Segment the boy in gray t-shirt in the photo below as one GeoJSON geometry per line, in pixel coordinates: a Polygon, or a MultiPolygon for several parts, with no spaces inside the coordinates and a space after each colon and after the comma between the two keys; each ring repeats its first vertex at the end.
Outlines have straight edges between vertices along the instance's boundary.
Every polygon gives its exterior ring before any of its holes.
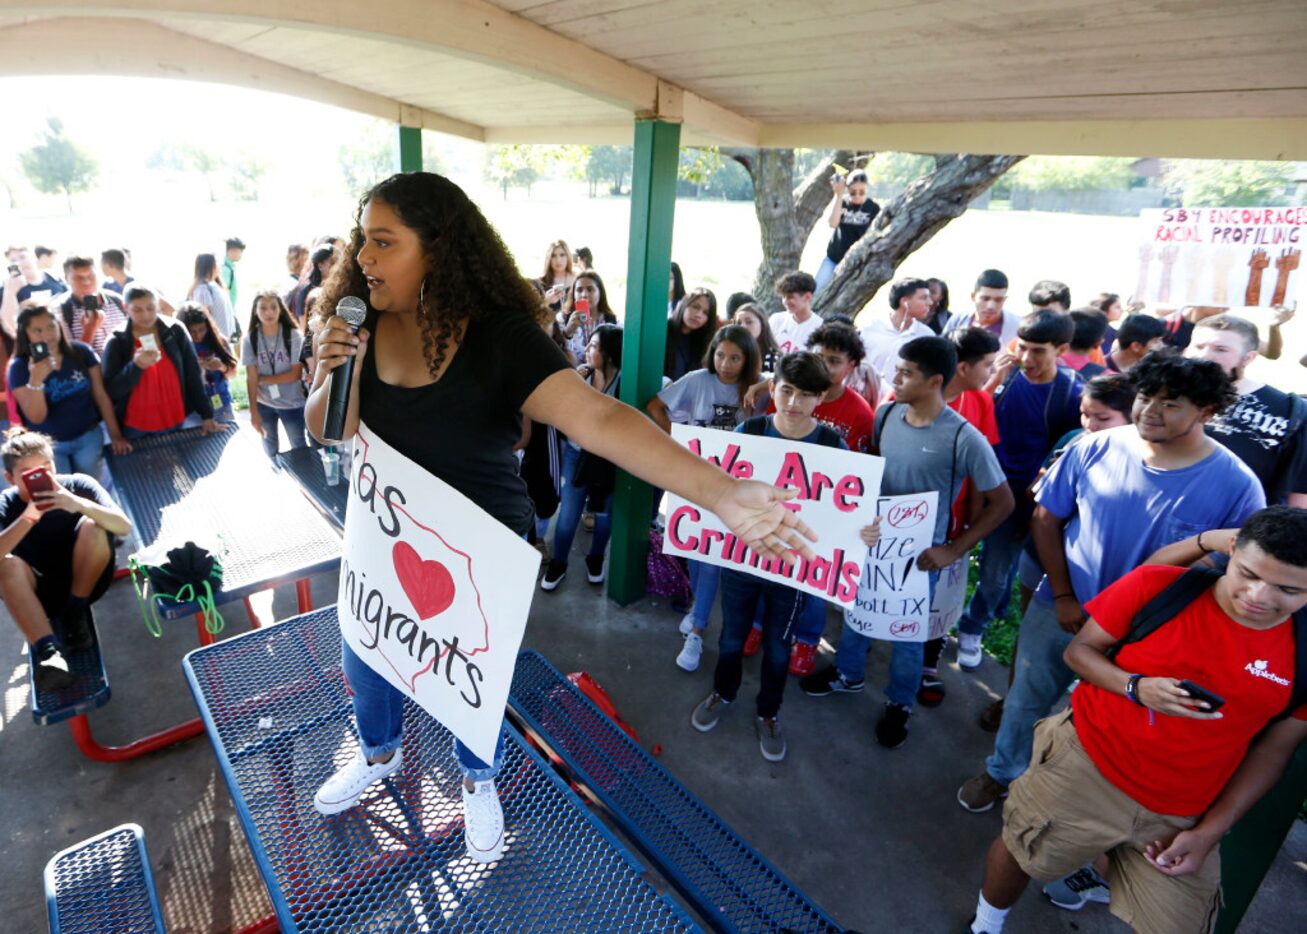
{"type": "MultiPolygon", "coordinates": [[[[943,390],[956,370],[957,352],[951,340],[932,336],[912,339],[901,347],[893,381],[897,402],[877,412],[871,447],[886,460],[880,491],[885,495],[938,491],[934,545],[917,556],[917,566],[930,574],[931,595],[939,570],[957,561],[1013,511],[1014,498],[992,448],[978,430],[944,403],[943,390]],[[951,542],[947,539],[950,508],[968,477],[981,493],[983,504],[977,519],[951,542]]],[[[922,675],[923,642],[895,642],[892,650],[885,711],[877,725],[876,738],[881,745],[894,749],[907,739],[908,721],[922,675]]],[[[834,665],[801,680],[801,688],[811,696],[860,691],[864,688],[867,653],[872,639],[845,624],[834,665]]]]}

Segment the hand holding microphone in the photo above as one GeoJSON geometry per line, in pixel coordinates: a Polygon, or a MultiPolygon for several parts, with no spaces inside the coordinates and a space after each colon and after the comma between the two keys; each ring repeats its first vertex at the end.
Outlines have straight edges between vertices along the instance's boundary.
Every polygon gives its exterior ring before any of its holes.
{"type": "Polygon", "coordinates": [[[354,296],[345,296],[338,304],[333,315],[318,334],[316,350],[318,366],[315,382],[315,389],[327,378],[330,382],[321,438],[326,442],[342,441],[351,392],[357,376],[355,363],[358,357],[366,352],[368,336],[366,332],[359,333],[359,329],[366,318],[367,308],[362,300],[354,296]]]}

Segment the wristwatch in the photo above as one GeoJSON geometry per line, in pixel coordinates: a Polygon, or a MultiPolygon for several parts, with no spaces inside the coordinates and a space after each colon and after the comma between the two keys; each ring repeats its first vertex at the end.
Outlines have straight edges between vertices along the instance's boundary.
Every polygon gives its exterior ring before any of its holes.
{"type": "Polygon", "coordinates": [[[1146,706],[1140,698],[1138,694],[1138,684],[1144,675],[1140,674],[1131,674],[1128,679],[1125,690],[1126,696],[1137,705],[1142,707],[1146,706]]]}

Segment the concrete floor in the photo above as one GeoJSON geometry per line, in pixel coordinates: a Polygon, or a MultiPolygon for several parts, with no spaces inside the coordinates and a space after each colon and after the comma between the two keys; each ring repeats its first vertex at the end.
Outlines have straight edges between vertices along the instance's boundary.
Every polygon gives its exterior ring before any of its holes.
{"type": "MultiPolygon", "coordinates": [[[[562,671],[587,670],[604,686],[646,747],[661,744],[661,762],[841,923],[864,932],[959,932],[974,907],[984,851],[1000,827],[999,813],[967,814],[955,802],[956,787],[979,768],[993,738],[974,726],[975,716],[1005,687],[1007,671],[989,659],[977,674],[964,674],[951,664],[943,675],[950,695],[942,707],[914,715],[909,743],[894,752],[877,747],[871,733],[883,699],[878,690],[820,698],[805,697],[792,683],[782,715],[789,743],[788,761],[770,765],[759,756],[751,721],[758,662],[747,662],[741,702],[712,734],[699,734],[688,725],[689,712],[710,688],[717,627],[710,629],[701,671],[689,675],[674,665],[679,617],[657,599],[621,610],[586,583],[578,555],[571,575],[554,594],[537,593],[525,644],[546,654],[562,671]]],[[[0,838],[2,931],[24,934],[46,930],[41,870],[53,852],[127,820],[143,825],[170,932],[228,932],[271,912],[206,739],[199,738],[126,764],[100,764],[83,758],[63,725],[38,727],[27,710],[27,662],[16,627],[6,618],[0,625],[0,808],[6,831],[0,838]]],[[[158,641],[147,634],[129,585],[121,581],[95,609],[114,699],[90,718],[99,741],[118,744],[196,715],[179,661],[196,644],[193,623],[173,624],[158,641]]],[[[1242,931],[1295,931],[1307,915],[1307,824],[1298,822],[1245,921],[1242,931]]],[[[1054,908],[1032,889],[1014,911],[1007,929],[1012,932],[1125,931],[1100,904],[1072,914],[1054,908]]],[[[314,579],[315,606],[335,600],[334,574],[314,579]]],[[[869,684],[883,684],[888,652],[880,644],[874,649],[869,684]]],[[[277,619],[294,613],[294,591],[283,587],[272,606],[277,619]]],[[[249,628],[239,604],[228,608],[228,635],[249,628]]],[[[838,620],[831,613],[826,638],[838,639],[838,620]]]]}

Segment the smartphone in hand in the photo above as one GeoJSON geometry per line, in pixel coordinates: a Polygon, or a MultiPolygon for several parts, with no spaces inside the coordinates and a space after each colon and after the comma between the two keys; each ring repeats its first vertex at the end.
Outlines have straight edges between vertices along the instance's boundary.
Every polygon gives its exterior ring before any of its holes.
{"type": "Polygon", "coordinates": [[[142,350],[152,352],[158,352],[157,337],[153,334],[144,334],[139,339],[142,350]]]}
{"type": "MultiPolygon", "coordinates": [[[[52,492],[54,488],[54,479],[45,466],[38,466],[25,471],[21,475],[25,485],[33,499],[38,492],[52,492]]],[[[51,508],[52,504],[39,502],[37,508],[42,511],[51,508]]]]}
{"type": "MultiPolygon", "coordinates": [[[[1223,698],[1187,679],[1179,682],[1179,687],[1188,693],[1193,700],[1205,702],[1209,705],[1204,712],[1214,712],[1222,707],[1225,702],[1223,698]]],[[[1205,708],[1194,708],[1201,710],[1205,708]]]]}
{"type": "Polygon", "coordinates": [[[588,299],[582,298],[577,298],[574,304],[574,309],[580,317],[583,322],[588,322],[590,317],[590,305],[588,299]]]}
{"type": "Polygon", "coordinates": [[[50,352],[48,343],[41,341],[31,343],[30,360],[34,363],[40,362],[50,357],[50,352]]]}

